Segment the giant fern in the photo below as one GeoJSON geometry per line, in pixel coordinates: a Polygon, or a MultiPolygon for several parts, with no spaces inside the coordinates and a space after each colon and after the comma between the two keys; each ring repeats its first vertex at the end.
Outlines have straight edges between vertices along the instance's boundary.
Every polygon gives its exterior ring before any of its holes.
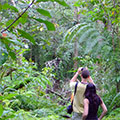
{"type": "MultiPolygon", "coordinates": [[[[81,23],[77,24],[71,28],[67,31],[64,37],[64,41],[67,42],[75,42],[73,41],[77,40],[80,46],[80,44],[83,45],[83,43],[86,47],[85,48],[85,53],[87,53],[91,51],[93,47],[94,48],[96,45],[100,45],[98,43],[105,38],[99,34],[101,33],[90,23],[88,23],[88,24],[84,22],[85,23],[81,23]]],[[[102,43],[104,43],[103,40],[102,43]]]]}

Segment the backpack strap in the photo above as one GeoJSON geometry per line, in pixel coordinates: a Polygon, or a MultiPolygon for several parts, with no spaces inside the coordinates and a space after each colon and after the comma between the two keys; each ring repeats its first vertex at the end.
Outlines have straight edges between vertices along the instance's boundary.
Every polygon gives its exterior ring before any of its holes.
{"type": "Polygon", "coordinates": [[[78,81],[75,86],[74,95],[75,96],[77,89],[78,81]]]}
{"type": "MultiPolygon", "coordinates": [[[[77,89],[78,81],[75,85],[74,96],[75,96],[77,89]]],[[[73,104],[73,103],[74,97],[71,103],[72,106],[73,104]]]]}

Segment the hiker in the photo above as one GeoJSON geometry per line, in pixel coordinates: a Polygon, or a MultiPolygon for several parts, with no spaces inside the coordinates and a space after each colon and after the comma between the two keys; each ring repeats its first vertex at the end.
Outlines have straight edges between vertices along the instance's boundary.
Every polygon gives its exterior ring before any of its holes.
{"type": "Polygon", "coordinates": [[[72,120],[81,120],[82,118],[82,114],[84,110],[84,104],[83,106],[84,97],[84,93],[86,89],[86,87],[88,82],[93,83],[93,81],[91,77],[90,78],[90,74],[87,68],[79,68],[78,70],[70,81],[70,87],[72,90],[73,91],[74,91],[76,83],[78,80],[77,90],[76,88],[76,93],[73,99],[73,113],[72,120]],[[79,74],[81,77],[81,83],[77,78],[79,74]]]}
{"type": "Polygon", "coordinates": [[[107,111],[107,109],[104,103],[100,97],[96,94],[96,88],[94,84],[90,83],[89,83],[86,88],[86,90],[84,94],[85,97],[84,102],[84,110],[82,118],[82,120],[101,120],[103,118],[107,111]],[[97,113],[99,106],[101,106],[103,111],[99,118],[97,117],[97,113]]]}

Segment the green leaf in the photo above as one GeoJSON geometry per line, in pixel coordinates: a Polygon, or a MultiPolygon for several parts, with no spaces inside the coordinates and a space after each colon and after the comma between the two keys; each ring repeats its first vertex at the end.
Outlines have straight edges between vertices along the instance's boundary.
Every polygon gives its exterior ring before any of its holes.
{"type": "Polygon", "coordinates": [[[8,58],[8,54],[6,49],[4,47],[1,41],[0,44],[0,66],[5,63],[8,58]]]}
{"type": "Polygon", "coordinates": [[[10,58],[11,57],[14,61],[16,58],[16,56],[14,52],[13,51],[9,51],[10,58]]]}
{"type": "Polygon", "coordinates": [[[16,96],[17,95],[19,94],[15,93],[14,94],[12,93],[10,94],[9,94],[5,96],[4,95],[4,99],[10,99],[16,96]]]}
{"type": "Polygon", "coordinates": [[[0,2],[0,12],[2,8],[2,4],[0,2]]]}
{"type": "Polygon", "coordinates": [[[13,6],[8,5],[10,6],[9,7],[10,9],[16,11],[14,12],[19,12],[17,8],[13,6]]]}
{"type": "Polygon", "coordinates": [[[2,116],[3,112],[3,107],[1,103],[0,104],[0,116],[2,116]]]}
{"type": "Polygon", "coordinates": [[[16,11],[14,12],[19,12],[17,8],[6,3],[6,5],[5,3],[2,7],[2,9],[6,9],[4,10],[9,9],[16,11]]]}
{"type": "Polygon", "coordinates": [[[20,18],[18,21],[19,24],[19,22],[24,25],[27,21],[28,19],[28,14],[26,13],[24,13],[20,18]]]}
{"type": "Polygon", "coordinates": [[[54,24],[46,20],[39,19],[33,18],[34,19],[39,22],[42,23],[44,23],[49,31],[55,31],[55,27],[54,24]]]}
{"type": "Polygon", "coordinates": [[[5,52],[1,52],[0,50],[0,66],[5,63],[8,58],[8,54],[5,52]]]}
{"type": "Polygon", "coordinates": [[[38,3],[39,2],[47,2],[51,0],[37,0],[36,2],[38,3]]]}
{"type": "Polygon", "coordinates": [[[63,0],[37,0],[37,4],[39,2],[46,2],[51,1],[52,2],[56,2],[63,6],[68,7],[70,6],[63,0]]]}
{"type": "Polygon", "coordinates": [[[9,42],[15,44],[13,45],[18,45],[23,47],[23,44],[20,40],[16,39],[18,40],[7,39],[9,42]]]}
{"type": "Polygon", "coordinates": [[[22,30],[18,29],[17,28],[18,32],[22,35],[21,36],[29,40],[31,41],[29,42],[33,42],[31,43],[35,44],[35,41],[33,37],[28,33],[22,30]]]}
{"type": "Polygon", "coordinates": [[[54,0],[57,2],[61,5],[67,7],[69,7],[69,5],[63,0],[54,0]]]}
{"type": "Polygon", "coordinates": [[[36,9],[39,13],[45,16],[49,16],[47,17],[51,18],[51,16],[49,12],[47,10],[41,9],[37,8],[39,9],[36,9]]]}
{"type": "Polygon", "coordinates": [[[120,80],[120,76],[118,77],[117,78],[117,82],[119,82],[120,80]]]}

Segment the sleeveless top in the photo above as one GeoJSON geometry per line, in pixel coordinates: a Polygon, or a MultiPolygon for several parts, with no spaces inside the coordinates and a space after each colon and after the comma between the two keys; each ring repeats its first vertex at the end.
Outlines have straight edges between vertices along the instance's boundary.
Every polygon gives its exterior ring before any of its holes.
{"type": "Polygon", "coordinates": [[[98,120],[97,112],[100,104],[102,103],[100,98],[98,97],[97,96],[96,105],[94,105],[93,100],[92,98],[87,98],[89,101],[89,106],[88,115],[86,119],[87,120],[98,120]]]}
{"type": "MultiPolygon", "coordinates": [[[[84,102],[83,104],[84,98],[84,93],[86,89],[87,84],[82,84],[80,81],[77,86],[77,89],[75,97],[74,95],[73,106],[73,112],[79,113],[83,113],[84,109],[84,102]]],[[[74,91],[76,82],[70,82],[70,87],[72,90],[73,91],[74,91]]]]}

